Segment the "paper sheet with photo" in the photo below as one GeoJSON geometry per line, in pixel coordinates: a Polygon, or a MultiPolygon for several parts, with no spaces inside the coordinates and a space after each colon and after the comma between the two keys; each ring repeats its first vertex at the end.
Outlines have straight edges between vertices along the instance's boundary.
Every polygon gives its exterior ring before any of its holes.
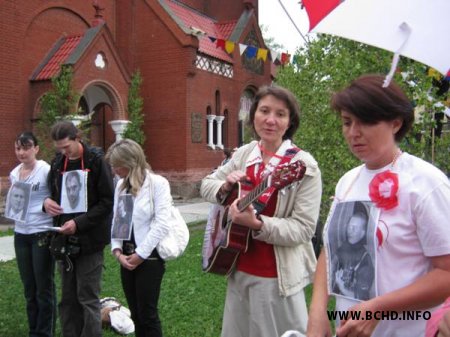
{"type": "Polygon", "coordinates": [[[324,230],[324,238],[327,250],[327,280],[329,293],[335,295],[359,301],[363,301],[377,296],[376,267],[376,232],[380,211],[369,201],[348,201],[336,203],[331,211],[324,230]]]}
{"type": "Polygon", "coordinates": [[[132,217],[134,205],[133,195],[129,194],[122,194],[117,199],[117,203],[115,207],[114,212],[113,223],[111,233],[111,238],[117,240],[130,240],[131,236],[132,228],[132,217]]]}
{"type": "Polygon", "coordinates": [[[88,172],[81,170],[74,170],[72,171],[68,171],[63,173],[62,181],[61,194],[61,205],[64,214],[79,213],[83,213],[87,212],[87,180],[88,172]]]}
{"type": "Polygon", "coordinates": [[[31,195],[32,185],[31,183],[22,182],[18,181],[13,184],[8,191],[5,208],[5,217],[13,220],[22,222],[26,222],[28,214],[31,195]]]}

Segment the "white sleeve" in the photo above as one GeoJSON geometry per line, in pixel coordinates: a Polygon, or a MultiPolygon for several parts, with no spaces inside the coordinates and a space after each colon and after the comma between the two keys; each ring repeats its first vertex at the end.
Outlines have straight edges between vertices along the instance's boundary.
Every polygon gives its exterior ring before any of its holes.
{"type": "Polygon", "coordinates": [[[419,238],[426,256],[438,256],[450,254],[450,183],[442,183],[427,194],[423,196],[423,199],[418,202],[414,210],[416,224],[419,238]]]}
{"type": "Polygon", "coordinates": [[[172,200],[169,182],[164,178],[160,176],[152,175],[153,193],[153,206],[154,208],[153,217],[150,224],[150,229],[141,244],[136,249],[136,253],[142,258],[148,258],[152,252],[160,241],[163,238],[169,233],[169,226],[167,219],[169,218],[172,205],[172,200]]]}

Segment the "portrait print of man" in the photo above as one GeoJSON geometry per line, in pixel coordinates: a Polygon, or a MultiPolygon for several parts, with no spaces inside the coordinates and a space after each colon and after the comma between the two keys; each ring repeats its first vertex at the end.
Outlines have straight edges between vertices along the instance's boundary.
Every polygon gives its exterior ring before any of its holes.
{"type": "Polygon", "coordinates": [[[15,182],[11,187],[7,196],[6,207],[6,212],[5,217],[14,220],[18,221],[25,222],[27,215],[28,208],[30,197],[32,185],[27,183],[19,182],[15,182]]]}
{"type": "Polygon", "coordinates": [[[86,172],[79,170],[72,171],[64,172],[63,176],[61,204],[65,214],[86,212],[87,208],[86,183],[86,172]]]}
{"type": "Polygon", "coordinates": [[[113,222],[112,233],[111,235],[112,239],[125,240],[129,240],[131,236],[131,225],[132,221],[133,205],[133,198],[131,194],[125,194],[118,197],[117,207],[115,211],[115,214],[113,222]]]}
{"type": "Polygon", "coordinates": [[[367,300],[376,296],[375,275],[375,238],[376,222],[372,213],[378,213],[378,211],[368,203],[357,201],[341,203],[337,205],[328,227],[327,236],[329,243],[329,267],[329,288],[333,294],[362,301],[367,300]]]}

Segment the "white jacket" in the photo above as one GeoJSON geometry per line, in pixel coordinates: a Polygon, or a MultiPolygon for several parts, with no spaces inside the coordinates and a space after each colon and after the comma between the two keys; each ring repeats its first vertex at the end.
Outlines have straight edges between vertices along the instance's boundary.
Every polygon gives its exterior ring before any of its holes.
{"type": "MultiPolygon", "coordinates": [[[[140,257],[144,259],[148,258],[159,242],[163,238],[168,234],[169,226],[166,220],[169,218],[172,202],[169,182],[163,177],[159,175],[153,174],[147,171],[147,175],[143,185],[134,199],[132,222],[135,242],[137,246],[136,252],[140,257]]],[[[116,215],[117,203],[119,195],[126,194],[125,190],[119,191],[122,184],[123,178],[117,182],[114,198],[114,218],[116,215]]],[[[111,250],[118,249],[122,249],[123,240],[111,240],[111,250]]]]}
{"type": "MultiPolygon", "coordinates": [[[[50,193],[47,183],[47,176],[50,169],[49,164],[42,160],[37,160],[36,165],[33,171],[23,182],[32,184],[31,194],[29,203],[27,220],[25,222],[15,221],[15,232],[23,234],[30,234],[47,231],[46,229],[42,229],[42,226],[53,226],[52,217],[42,211],[42,206],[43,202],[50,194],[50,193]]],[[[9,177],[11,182],[11,185],[19,181],[20,171],[23,164],[18,164],[11,172],[9,177]]]]}
{"type": "MultiPolygon", "coordinates": [[[[273,217],[261,216],[264,223],[261,231],[252,233],[253,238],[274,245],[274,249],[278,275],[279,292],[282,297],[290,296],[296,293],[312,282],[316,265],[316,260],[311,240],[314,234],[319,213],[322,189],[321,180],[321,173],[317,163],[311,155],[304,151],[299,151],[291,161],[302,160],[307,167],[305,175],[302,180],[282,189],[278,195],[276,209],[273,217]]],[[[203,198],[210,202],[217,202],[217,193],[224,182],[228,174],[236,170],[246,171],[246,166],[249,165],[249,160],[258,143],[254,141],[237,149],[230,161],[224,166],[219,167],[216,171],[203,179],[200,191],[203,198]]]]}

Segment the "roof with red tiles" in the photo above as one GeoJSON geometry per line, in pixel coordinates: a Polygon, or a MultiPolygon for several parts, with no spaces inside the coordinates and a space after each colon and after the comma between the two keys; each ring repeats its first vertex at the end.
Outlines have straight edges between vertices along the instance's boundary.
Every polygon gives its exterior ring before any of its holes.
{"type": "Polygon", "coordinates": [[[48,80],[59,74],[61,65],[71,65],[75,64],[100,31],[104,25],[104,23],[88,29],[82,34],[63,36],[57,40],[57,41],[34,71],[30,79],[32,81],[48,80]]]}
{"type": "Polygon", "coordinates": [[[206,33],[206,35],[198,36],[199,42],[199,51],[205,54],[233,64],[232,58],[221,48],[216,48],[216,43],[211,41],[207,36],[211,36],[220,39],[227,40],[230,36],[234,29],[237,21],[232,21],[221,23],[216,22],[213,18],[207,16],[177,1],[167,0],[165,3],[173,14],[186,26],[185,28],[190,29],[194,27],[206,33]]]}
{"type": "Polygon", "coordinates": [[[83,36],[84,35],[76,35],[70,36],[62,37],[57,41],[55,45],[44,60],[39,67],[39,71],[35,71],[31,79],[37,81],[42,80],[46,80],[50,79],[59,73],[61,65],[66,63],[66,61],[79,44],[83,36]]]}
{"type": "Polygon", "coordinates": [[[230,22],[226,22],[216,23],[216,25],[224,39],[229,39],[231,34],[236,26],[236,21],[228,21],[230,22]]]}

